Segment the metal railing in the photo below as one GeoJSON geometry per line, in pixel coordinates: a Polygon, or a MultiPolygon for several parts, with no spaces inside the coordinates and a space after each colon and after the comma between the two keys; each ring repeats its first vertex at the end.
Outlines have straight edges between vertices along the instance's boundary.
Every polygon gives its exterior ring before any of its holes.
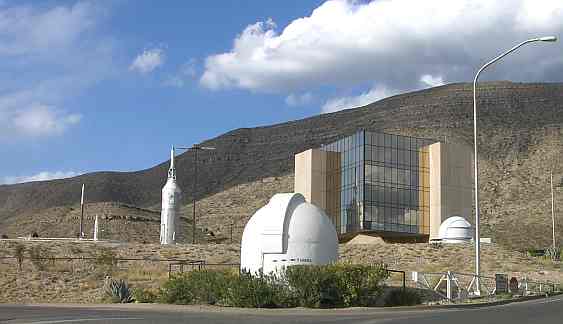
{"type": "Polygon", "coordinates": [[[229,263],[209,263],[204,260],[196,259],[166,258],[143,258],[111,257],[106,259],[99,257],[29,257],[5,256],[0,258],[0,263],[8,262],[17,266],[18,271],[24,271],[26,267],[31,267],[35,269],[39,264],[43,268],[47,269],[53,266],[57,263],[68,262],[72,264],[86,262],[95,267],[99,267],[112,266],[116,269],[126,270],[130,267],[129,263],[142,262],[154,263],[163,265],[168,271],[168,276],[175,272],[183,272],[193,270],[199,270],[213,268],[228,268],[239,267],[241,264],[229,263]]]}
{"type": "MultiPolygon", "coordinates": [[[[433,291],[444,299],[450,302],[463,301],[469,298],[475,297],[492,296],[497,294],[497,278],[489,276],[479,276],[480,287],[476,287],[476,274],[471,274],[448,271],[444,273],[422,272],[412,272],[412,280],[417,288],[428,289],[433,291]]],[[[551,293],[555,292],[557,288],[557,284],[553,282],[543,282],[530,280],[525,277],[519,280],[515,277],[511,277],[513,282],[506,291],[516,295],[526,296],[530,295],[551,293]]]]}

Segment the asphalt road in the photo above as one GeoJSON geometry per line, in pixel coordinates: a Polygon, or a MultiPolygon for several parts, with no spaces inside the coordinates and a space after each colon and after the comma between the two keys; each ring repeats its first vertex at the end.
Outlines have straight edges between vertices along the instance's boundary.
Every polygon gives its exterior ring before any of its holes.
{"type": "Polygon", "coordinates": [[[54,324],[59,323],[120,323],[124,324],[135,323],[258,323],[380,323],[438,324],[442,323],[455,324],[478,324],[490,323],[499,324],[538,323],[547,324],[554,323],[563,324],[563,296],[556,297],[516,303],[506,305],[474,308],[422,309],[410,309],[400,308],[320,310],[295,309],[283,310],[252,310],[190,306],[148,305],[21,305],[0,305],[0,323],[54,324]]]}

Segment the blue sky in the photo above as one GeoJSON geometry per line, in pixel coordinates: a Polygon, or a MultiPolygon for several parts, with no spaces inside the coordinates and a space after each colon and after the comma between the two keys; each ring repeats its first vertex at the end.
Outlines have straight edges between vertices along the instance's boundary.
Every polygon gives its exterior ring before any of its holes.
{"type": "MultiPolygon", "coordinates": [[[[353,1],[338,0],[324,1],[285,0],[281,1],[158,1],[142,0],[99,1],[0,1],[0,184],[63,177],[91,171],[109,170],[126,171],[147,168],[166,160],[170,145],[190,145],[237,128],[267,125],[363,105],[394,94],[454,82],[471,80],[476,68],[488,58],[524,39],[545,34],[563,35],[563,3],[549,0],[539,9],[531,0],[504,2],[458,0],[414,2],[403,0],[353,1]]],[[[527,47],[490,71],[483,79],[560,82],[563,78],[562,43],[527,47]]]]}

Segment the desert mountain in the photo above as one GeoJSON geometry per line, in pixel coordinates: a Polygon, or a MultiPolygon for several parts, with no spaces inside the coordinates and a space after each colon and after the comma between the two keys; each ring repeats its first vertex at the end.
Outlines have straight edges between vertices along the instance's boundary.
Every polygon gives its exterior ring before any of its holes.
{"type": "MultiPolygon", "coordinates": [[[[216,147],[216,151],[204,151],[199,154],[199,167],[197,193],[192,191],[193,167],[193,152],[187,152],[179,156],[177,161],[178,179],[187,203],[195,193],[197,199],[210,199],[231,188],[278,177],[286,179],[293,173],[293,157],[295,153],[330,142],[363,128],[367,130],[418,136],[472,145],[472,88],[470,84],[452,84],[444,86],[398,95],[362,107],[264,127],[236,129],[201,144],[216,147]]],[[[534,84],[503,82],[481,83],[478,90],[479,150],[482,210],[485,227],[484,234],[515,247],[547,246],[551,239],[551,209],[549,185],[549,170],[553,169],[556,185],[561,185],[563,142],[563,84],[534,84]]],[[[76,204],[79,200],[81,183],[88,185],[88,202],[115,202],[143,208],[159,208],[161,188],[166,178],[168,161],[154,167],[136,172],[98,172],[67,179],[0,186],[0,231],[24,215],[39,214],[44,210],[76,204]]],[[[220,202],[214,203],[217,218],[229,216],[229,207],[220,212],[220,202]]],[[[561,201],[563,194],[560,189],[556,189],[556,202],[561,201]]],[[[282,189],[287,191],[286,180],[282,189]]],[[[252,190],[260,190],[257,184],[252,190]]]]}

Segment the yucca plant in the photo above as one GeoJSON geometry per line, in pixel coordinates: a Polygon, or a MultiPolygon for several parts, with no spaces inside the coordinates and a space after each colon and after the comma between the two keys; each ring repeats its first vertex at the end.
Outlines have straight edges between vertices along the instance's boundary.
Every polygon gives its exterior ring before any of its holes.
{"type": "Polygon", "coordinates": [[[132,294],[132,290],[128,286],[127,282],[122,279],[117,280],[107,276],[104,285],[104,290],[105,296],[109,298],[112,303],[130,303],[134,301],[132,294]]]}

